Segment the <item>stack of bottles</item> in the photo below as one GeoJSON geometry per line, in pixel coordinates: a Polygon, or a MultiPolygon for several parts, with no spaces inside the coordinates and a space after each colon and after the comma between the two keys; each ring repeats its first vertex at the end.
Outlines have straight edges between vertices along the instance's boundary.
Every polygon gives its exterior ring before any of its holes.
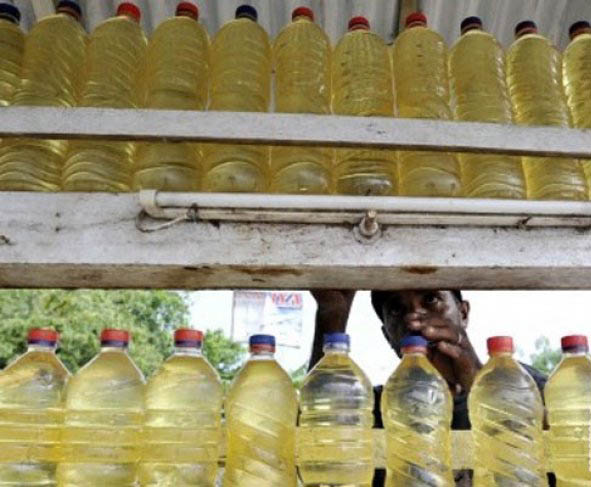
{"type": "MultiPolygon", "coordinates": [[[[591,126],[591,84],[586,82],[589,74],[591,31],[588,21],[577,22],[570,28],[571,43],[562,55],[544,36],[540,35],[533,21],[520,22],[515,29],[516,38],[506,54],[478,17],[468,17],[461,23],[461,36],[449,52],[443,38],[427,26],[427,18],[420,11],[410,14],[392,49],[373,31],[366,17],[353,17],[347,31],[333,48],[309,7],[298,7],[273,41],[260,24],[255,7],[242,4],[210,41],[194,2],[179,1],[175,16],[158,25],[148,41],[140,25],[141,11],[133,2],[119,2],[115,16],[100,23],[88,37],[81,25],[81,9],[75,0],[59,0],[55,15],[41,19],[25,37],[18,25],[20,13],[14,5],[0,1],[0,105],[268,112],[272,97],[276,113],[392,117],[587,128],[591,126]]],[[[8,138],[0,143],[0,190],[67,191],[126,191],[148,189],[171,191],[263,192],[305,194],[385,195],[570,200],[589,199],[591,162],[567,158],[345,148],[248,145],[162,141],[146,143],[92,140],[72,141],[8,138]]]]}
{"type": "MultiPolygon", "coordinates": [[[[28,336],[29,349],[0,372],[0,486],[34,487],[41,484],[74,487],[105,485],[112,487],[150,486],[213,487],[217,479],[224,410],[227,447],[223,487],[297,487],[296,466],[304,486],[370,486],[374,473],[373,415],[374,397],[369,379],[349,355],[349,336],[342,333],[327,334],[324,341],[324,356],[304,379],[299,399],[289,376],[274,359],[275,339],[270,335],[253,335],[249,341],[251,356],[236,376],[223,403],[223,386],[217,373],[202,355],[203,334],[199,330],[181,329],[174,332],[174,353],[147,382],[128,354],[129,332],[110,328],[102,331],[100,353],[72,377],[55,354],[59,334],[49,329],[32,329],[28,336]]],[[[514,346],[511,337],[491,337],[487,342],[490,359],[477,375],[467,400],[474,441],[474,485],[545,485],[545,467],[555,473],[561,485],[583,486],[591,483],[589,432],[591,428],[591,360],[586,336],[576,335],[562,338],[563,357],[544,387],[549,427],[549,463],[544,465],[543,423],[544,409],[541,394],[532,378],[513,357],[514,346]]],[[[407,336],[401,340],[402,360],[384,386],[380,407],[386,431],[387,486],[410,485],[448,486],[453,484],[451,443],[452,399],[448,384],[427,358],[428,343],[422,336],[407,336]]]]}

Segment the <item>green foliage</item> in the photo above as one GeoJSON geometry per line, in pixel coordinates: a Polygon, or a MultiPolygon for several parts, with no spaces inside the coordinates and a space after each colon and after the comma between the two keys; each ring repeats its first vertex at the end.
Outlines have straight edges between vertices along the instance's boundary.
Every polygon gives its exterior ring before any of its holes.
{"type": "Polygon", "coordinates": [[[289,374],[294,385],[297,389],[301,388],[304,380],[308,372],[308,363],[306,362],[298,368],[289,374]]]}
{"type": "MultiPolygon", "coordinates": [[[[128,329],[132,335],[130,355],[146,376],[150,376],[173,351],[172,330],[188,325],[189,313],[186,296],[181,293],[169,291],[91,290],[0,290],[0,369],[26,349],[26,336],[29,329],[35,327],[50,327],[60,332],[61,337],[58,355],[73,374],[99,352],[99,333],[104,327],[128,329]]],[[[226,380],[230,380],[238,367],[244,352],[240,345],[224,338],[221,331],[206,333],[205,354],[226,380]]]]}
{"type": "Polygon", "coordinates": [[[560,360],[562,355],[560,349],[552,349],[548,337],[542,336],[535,341],[536,352],[530,355],[532,366],[538,370],[546,374],[550,374],[556,366],[560,360]]]}

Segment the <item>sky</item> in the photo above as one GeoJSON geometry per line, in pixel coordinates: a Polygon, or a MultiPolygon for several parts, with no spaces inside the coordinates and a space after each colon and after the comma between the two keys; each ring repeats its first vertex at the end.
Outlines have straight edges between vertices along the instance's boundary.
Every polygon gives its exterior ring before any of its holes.
{"type": "MultiPolygon", "coordinates": [[[[482,361],[486,361],[486,339],[491,335],[512,335],[517,348],[517,357],[524,362],[530,362],[530,356],[535,350],[535,340],[541,336],[548,337],[553,348],[559,348],[561,336],[571,334],[584,334],[591,337],[591,291],[464,291],[464,296],[471,304],[471,309],[468,335],[482,361]]],[[[398,359],[383,337],[380,328],[381,324],[371,306],[369,292],[361,291],[356,295],[348,322],[348,332],[351,337],[351,356],[366,373],[374,385],[384,383],[398,363],[398,359]]],[[[193,327],[203,329],[222,329],[226,335],[231,336],[233,291],[199,291],[190,293],[191,305],[191,322],[193,327]]],[[[287,371],[292,371],[308,361],[314,332],[315,302],[309,292],[303,292],[303,324],[299,348],[289,347],[279,347],[276,355],[279,362],[287,371]]]]}

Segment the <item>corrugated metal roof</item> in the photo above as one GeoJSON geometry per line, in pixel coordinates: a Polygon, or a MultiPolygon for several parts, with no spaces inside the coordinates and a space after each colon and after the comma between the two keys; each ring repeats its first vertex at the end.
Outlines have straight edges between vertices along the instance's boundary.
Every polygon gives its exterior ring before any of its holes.
{"type": "MultiPolygon", "coordinates": [[[[487,27],[506,47],[511,43],[514,25],[521,20],[532,19],[537,22],[541,33],[551,38],[559,47],[564,48],[568,42],[568,27],[574,21],[584,19],[591,20],[591,1],[587,0],[421,0],[417,1],[397,0],[196,0],[201,12],[201,20],[213,35],[224,22],[232,19],[237,5],[249,3],[258,9],[261,24],[273,37],[290,19],[290,12],[297,6],[304,5],[312,7],[319,21],[335,43],[345,31],[348,20],[352,15],[364,15],[369,18],[373,29],[390,42],[396,34],[400,9],[405,4],[416,4],[428,16],[430,25],[443,35],[451,46],[459,34],[459,23],[467,15],[479,15],[487,27]]],[[[133,0],[143,11],[142,23],[147,32],[151,32],[161,21],[173,15],[178,0],[133,0]]],[[[86,26],[90,31],[99,23],[113,14],[120,0],[81,0],[86,26]]],[[[29,28],[37,19],[54,12],[54,0],[13,0],[23,13],[23,28],[29,28]]]]}

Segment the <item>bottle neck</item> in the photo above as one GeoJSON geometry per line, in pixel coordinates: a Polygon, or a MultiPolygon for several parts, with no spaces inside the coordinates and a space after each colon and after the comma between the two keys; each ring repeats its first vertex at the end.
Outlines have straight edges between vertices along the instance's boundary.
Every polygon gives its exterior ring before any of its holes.
{"type": "Polygon", "coordinates": [[[576,349],[563,351],[563,356],[566,360],[568,358],[583,357],[589,354],[589,350],[585,348],[581,347],[576,349]]]}
{"type": "Polygon", "coordinates": [[[489,352],[490,358],[513,358],[513,352],[501,351],[499,352],[489,352]]]}
{"type": "Polygon", "coordinates": [[[326,354],[335,354],[346,355],[349,353],[350,349],[349,345],[345,343],[330,343],[323,346],[323,352],[326,354]]]}
{"type": "Polygon", "coordinates": [[[128,347],[109,345],[101,345],[101,353],[108,352],[112,352],[127,353],[128,351],[128,347]]]}
{"type": "Polygon", "coordinates": [[[57,345],[55,344],[52,345],[38,344],[29,343],[28,346],[27,351],[30,352],[36,352],[55,353],[56,351],[57,345]]]}
{"type": "Polygon", "coordinates": [[[174,351],[174,355],[187,355],[197,357],[201,357],[202,355],[202,350],[198,348],[194,347],[175,346],[174,351]]]}
{"type": "Polygon", "coordinates": [[[251,352],[249,359],[251,361],[272,360],[274,360],[274,352],[263,350],[261,351],[257,351],[251,352]]]}

